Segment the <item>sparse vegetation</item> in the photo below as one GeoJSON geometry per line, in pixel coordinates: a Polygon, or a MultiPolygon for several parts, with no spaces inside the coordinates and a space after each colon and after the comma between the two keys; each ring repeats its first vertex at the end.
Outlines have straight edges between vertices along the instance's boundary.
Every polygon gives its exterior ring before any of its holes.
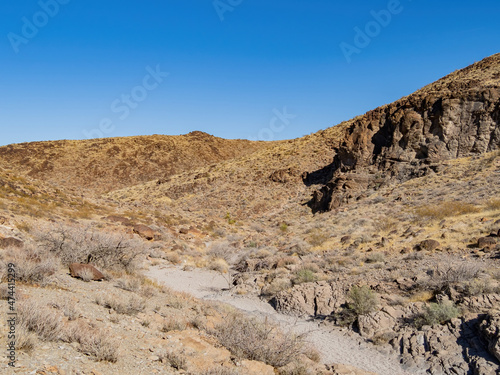
{"type": "Polygon", "coordinates": [[[112,309],[120,314],[131,315],[135,315],[145,309],[145,301],[135,296],[131,296],[127,298],[126,296],[120,297],[111,296],[99,296],[95,299],[97,304],[106,308],[112,309]]]}
{"type": "Polygon", "coordinates": [[[135,270],[137,259],[145,254],[147,249],[143,241],[126,238],[122,235],[105,232],[89,227],[81,227],[60,225],[55,227],[44,226],[39,228],[34,235],[40,247],[54,254],[60,258],[62,263],[66,265],[73,263],[86,263],[90,260],[91,262],[104,269],[112,269],[125,270],[131,272],[135,270]]]}
{"type": "Polygon", "coordinates": [[[422,315],[418,316],[415,320],[415,324],[417,327],[421,327],[424,325],[428,325],[443,324],[452,319],[458,317],[460,313],[456,306],[450,301],[447,301],[439,303],[432,303],[427,306],[425,311],[422,315]]]}
{"type": "Polygon", "coordinates": [[[262,322],[255,319],[245,317],[238,313],[232,313],[224,319],[224,323],[216,326],[210,333],[215,336],[218,340],[236,356],[243,359],[255,360],[260,361],[275,367],[281,367],[286,365],[303,352],[304,348],[304,344],[301,337],[291,333],[286,333],[279,330],[279,328],[266,321],[262,322]]]}
{"type": "Polygon", "coordinates": [[[292,281],[293,281],[293,284],[300,284],[310,282],[314,282],[318,280],[318,277],[316,273],[311,268],[305,267],[303,267],[296,271],[292,281]]]}
{"type": "Polygon", "coordinates": [[[367,286],[353,286],[350,290],[348,294],[349,301],[348,306],[349,310],[353,312],[357,316],[366,315],[376,310],[378,306],[378,299],[375,293],[367,286]]]}
{"type": "Polygon", "coordinates": [[[479,212],[480,208],[472,204],[464,202],[458,201],[444,201],[439,204],[427,205],[420,207],[415,210],[416,215],[421,219],[442,220],[446,218],[451,217],[479,212]]]}

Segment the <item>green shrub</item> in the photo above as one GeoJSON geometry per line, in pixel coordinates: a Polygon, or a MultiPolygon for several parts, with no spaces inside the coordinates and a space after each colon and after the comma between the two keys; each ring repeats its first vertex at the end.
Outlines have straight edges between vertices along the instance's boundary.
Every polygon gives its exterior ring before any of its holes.
{"type": "Polygon", "coordinates": [[[420,328],[424,325],[430,325],[443,324],[459,316],[460,313],[458,308],[450,301],[446,301],[439,303],[432,303],[427,306],[425,312],[419,316],[416,320],[416,326],[420,328]]]}
{"type": "Polygon", "coordinates": [[[348,301],[348,308],[357,316],[366,315],[376,310],[378,306],[378,299],[376,294],[367,286],[357,287],[359,286],[353,286],[348,294],[349,303],[348,301]]]}
{"type": "Polygon", "coordinates": [[[318,276],[314,273],[314,271],[308,268],[304,267],[296,271],[295,275],[293,279],[293,284],[297,285],[298,284],[310,282],[314,282],[318,280],[318,276]]]}

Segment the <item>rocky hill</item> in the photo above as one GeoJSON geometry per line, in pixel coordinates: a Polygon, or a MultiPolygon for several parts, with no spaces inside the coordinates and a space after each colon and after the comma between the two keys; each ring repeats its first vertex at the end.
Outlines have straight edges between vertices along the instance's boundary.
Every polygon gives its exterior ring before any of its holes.
{"type": "Polygon", "coordinates": [[[202,211],[206,209],[219,216],[228,212],[241,217],[251,217],[278,212],[291,205],[297,207],[302,203],[307,203],[314,213],[332,210],[361,197],[383,185],[404,181],[438,171],[443,161],[471,155],[479,155],[500,148],[500,53],[466,68],[453,73],[394,103],[380,107],[354,119],[305,137],[288,141],[277,142],[269,147],[248,155],[184,173],[165,180],[151,182],[111,193],[111,197],[121,200],[154,204],[155,200],[167,197],[183,207],[202,211]]]}
{"type": "Polygon", "coordinates": [[[197,131],[181,136],[166,136],[160,135],[137,137],[97,139],[93,140],[40,142],[17,144],[0,147],[0,166],[14,171],[18,174],[49,182],[71,190],[101,193],[180,173],[248,154],[258,150],[268,148],[270,144],[240,140],[226,140],[197,131]]]}
{"type": "Polygon", "coordinates": [[[380,179],[403,181],[416,177],[421,177],[440,168],[440,163],[446,160],[497,150],[500,146],[500,53],[459,71],[455,72],[407,97],[396,102],[376,109],[350,122],[341,136],[339,145],[334,148],[334,160],[323,172],[324,187],[315,193],[310,204],[314,211],[324,211],[339,207],[342,203],[359,197],[363,189],[381,184],[380,179]]]}
{"type": "MultiPolygon", "coordinates": [[[[140,373],[209,375],[288,374],[496,374],[500,368],[500,55],[495,55],[444,78],[404,98],[346,122],[299,139],[267,143],[219,139],[197,131],[181,137],[154,136],[81,141],[43,142],[0,147],[0,300],[10,298],[6,282],[11,262],[16,265],[19,320],[18,369],[8,373],[72,374],[107,374],[140,373]],[[180,292],[189,292],[207,300],[203,302],[180,292]]],[[[4,347],[8,322],[0,323],[0,341],[4,347]]],[[[0,372],[9,370],[6,356],[0,357],[0,372]]],[[[4,301],[0,310],[5,313],[9,305],[4,301]]]]}

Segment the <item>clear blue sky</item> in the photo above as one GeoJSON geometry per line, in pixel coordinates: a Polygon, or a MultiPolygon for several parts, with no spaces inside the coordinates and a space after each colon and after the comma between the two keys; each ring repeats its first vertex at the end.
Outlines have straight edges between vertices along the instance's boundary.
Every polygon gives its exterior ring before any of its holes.
{"type": "Polygon", "coordinates": [[[499,0],[469,1],[379,0],[342,1],[320,0],[150,0],[137,1],[95,0],[4,0],[0,6],[0,121],[1,127],[0,144],[59,139],[83,139],[92,135],[115,136],[158,134],[182,134],[194,130],[201,130],[224,138],[283,139],[298,137],[335,125],[383,104],[391,102],[451,72],[500,51],[500,4],[499,0]],[[370,40],[355,39],[356,27],[371,34],[370,40]],[[168,77],[148,77],[148,68],[169,73],[168,77]],[[340,44],[357,49],[347,59],[340,44]],[[284,122],[277,116],[285,107],[289,117],[284,122]],[[373,13],[383,11],[376,21],[373,13]]]}

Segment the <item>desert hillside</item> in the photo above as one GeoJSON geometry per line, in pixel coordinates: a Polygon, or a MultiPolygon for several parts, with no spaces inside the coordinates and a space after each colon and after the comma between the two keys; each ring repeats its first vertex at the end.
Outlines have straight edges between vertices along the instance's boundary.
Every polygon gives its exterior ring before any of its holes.
{"type": "MultiPolygon", "coordinates": [[[[177,137],[158,136],[79,141],[43,142],[0,147],[0,298],[2,313],[6,313],[12,297],[6,283],[15,264],[18,314],[17,370],[10,370],[6,356],[0,357],[0,373],[76,374],[311,375],[496,374],[500,366],[500,53],[449,75],[408,96],[333,127],[298,139],[268,143],[221,139],[199,132],[177,137]]],[[[0,340],[6,347],[7,322],[1,321],[0,340]]]]}
{"type": "Polygon", "coordinates": [[[241,140],[227,140],[215,137],[202,132],[195,131],[186,135],[178,136],[169,136],[159,135],[136,137],[96,139],[80,141],[60,141],[17,144],[0,147],[0,166],[13,170],[18,174],[49,182],[71,190],[96,192],[100,193],[129,186],[159,178],[164,178],[225,160],[242,156],[270,146],[266,143],[241,140]]]}

